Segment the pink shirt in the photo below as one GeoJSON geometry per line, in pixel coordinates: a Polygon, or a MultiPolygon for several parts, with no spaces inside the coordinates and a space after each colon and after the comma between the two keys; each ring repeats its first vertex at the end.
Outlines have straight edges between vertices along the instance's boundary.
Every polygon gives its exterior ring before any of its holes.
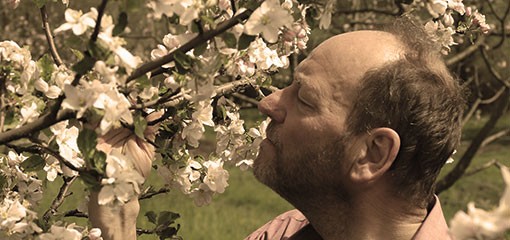
{"type": "MultiPolygon", "coordinates": [[[[280,215],[257,230],[248,236],[245,240],[283,240],[290,239],[300,230],[309,225],[309,222],[301,212],[295,209],[296,210],[291,210],[280,215]]],[[[448,227],[445,220],[440,203],[438,198],[436,196],[436,202],[418,230],[412,240],[428,240],[432,239],[437,240],[450,240],[451,238],[448,231],[448,227]]],[[[310,238],[305,238],[306,239],[312,239],[310,238]]]]}

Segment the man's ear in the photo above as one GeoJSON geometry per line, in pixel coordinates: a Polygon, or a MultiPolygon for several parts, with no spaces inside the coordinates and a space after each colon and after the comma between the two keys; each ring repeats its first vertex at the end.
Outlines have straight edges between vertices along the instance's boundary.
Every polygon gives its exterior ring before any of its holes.
{"type": "Polygon", "coordinates": [[[365,146],[362,148],[366,149],[363,155],[356,159],[351,168],[350,176],[352,181],[359,182],[369,182],[377,179],[383,175],[391,166],[397,156],[400,146],[400,137],[393,129],[387,128],[377,128],[372,130],[367,134],[364,142],[365,146]]]}

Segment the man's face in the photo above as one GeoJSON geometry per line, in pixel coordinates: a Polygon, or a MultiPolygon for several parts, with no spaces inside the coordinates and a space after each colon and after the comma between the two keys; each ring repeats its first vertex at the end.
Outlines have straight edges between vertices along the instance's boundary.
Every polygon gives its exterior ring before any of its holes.
{"type": "Polygon", "coordinates": [[[346,181],[349,167],[357,153],[357,137],[348,135],[345,122],[352,107],[359,80],[368,69],[380,66],[386,62],[398,58],[399,52],[399,44],[393,36],[387,33],[370,31],[361,31],[336,36],[326,41],[318,47],[300,64],[295,73],[294,81],[290,86],[275,92],[262,100],[259,104],[259,110],[271,118],[271,122],[267,130],[267,138],[262,142],[259,155],[254,164],[254,174],[259,180],[287,198],[297,195],[322,193],[326,191],[338,191],[346,181]]]}

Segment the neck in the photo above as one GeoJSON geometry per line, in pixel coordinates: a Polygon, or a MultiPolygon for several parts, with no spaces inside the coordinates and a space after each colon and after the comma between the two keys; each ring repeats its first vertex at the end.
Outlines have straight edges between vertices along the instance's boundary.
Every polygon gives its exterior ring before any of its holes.
{"type": "Polygon", "coordinates": [[[332,196],[323,196],[312,198],[308,198],[306,202],[301,202],[297,201],[293,203],[308,219],[319,235],[325,240],[346,239],[411,239],[421,225],[427,214],[427,210],[413,207],[408,203],[391,196],[379,195],[380,191],[374,190],[352,198],[348,201],[332,196]]]}

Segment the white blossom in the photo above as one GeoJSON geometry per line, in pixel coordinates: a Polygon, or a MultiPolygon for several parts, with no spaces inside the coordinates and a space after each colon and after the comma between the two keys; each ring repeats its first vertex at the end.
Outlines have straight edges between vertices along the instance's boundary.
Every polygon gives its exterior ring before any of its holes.
{"type": "Polygon", "coordinates": [[[21,110],[20,109],[21,117],[22,117],[20,125],[24,125],[23,124],[32,122],[38,118],[40,114],[37,106],[34,102],[31,102],[30,106],[23,106],[21,110]]]}
{"type": "Polygon", "coordinates": [[[223,162],[216,160],[218,161],[207,161],[203,163],[203,165],[207,170],[206,174],[204,178],[203,182],[209,191],[220,193],[223,193],[225,189],[228,185],[227,181],[229,177],[229,173],[225,170],[223,168],[223,162]]]}
{"type": "Polygon", "coordinates": [[[65,18],[66,22],[54,30],[55,33],[66,31],[71,29],[75,35],[81,35],[86,32],[88,28],[94,28],[96,23],[95,19],[97,18],[97,10],[93,9],[89,12],[85,14],[80,10],[79,11],[68,8],[65,12],[65,18]]]}
{"type": "MultiPolygon", "coordinates": [[[[61,156],[68,162],[77,168],[79,168],[83,166],[85,162],[81,157],[81,154],[77,144],[77,139],[79,134],[79,130],[76,126],[72,126],[67,129],[68,121],[63,121],[52,126],[50,129],[56,137],[56,141],[59,147],[59,151],[61,156]]],[[[78,174],[72,171],[65,166],[61,166],[64,173],[68,176],[72,176],[78,174]]]]}
{"type": "Polygon", "coordinates": [[[430,14],[435,18],[440,17],[438,16],[443,15],[448,7],[448,1],[446,0],[428,0],[427,3],[427,9],[428,9],[430,14]]]}
{"type": "Polygon", "coordinates": [[[506,166],[501,166],[501,171],[506,187],[499,203],[498,207],[490,211],[476,208],[474,203],[470,202],[468,205],[468,212],[459,211],[455,214],[450,223],[450,232],[457,240],[480,239],[495,239],[502,236],[506,230],[510,230],[510,171],[506,166]]]}
{"type": "Polygon", "coordinates": [[[98,204],[102,205],[111,204],[122,204],[127,202],[140,194],[140,186],[144,181],[143,177],[135,168],[133,160],[126,155],[122,154],[120,149],[113,149],[106,159],[106,178],[103,178],[101,182],[102,187],[98,195],[98,204]]]}
{"type": "Polygon", "coordinates": [[[283,8],[280,4],[278,0],[267,0],[262,3],[260,7],[255,10],[249,18],[245,25],[245,33],[252,35],[256,35],[261,33],[263,38],[268,42],[273,43],[277,41],[280,28],[285,26],[290,27],[293,21],[293,17],[290,15],[289,11],[283,8]]]}
{"type": "Polygon", "coordinates": [[[52,225],[49,232],[41,234],[38,239],[41,240],[81,240],[83,236],[81,232],[74,228],[77,226],[73,223],[67,226],[67,227],[55,225],[52,225]]]}

